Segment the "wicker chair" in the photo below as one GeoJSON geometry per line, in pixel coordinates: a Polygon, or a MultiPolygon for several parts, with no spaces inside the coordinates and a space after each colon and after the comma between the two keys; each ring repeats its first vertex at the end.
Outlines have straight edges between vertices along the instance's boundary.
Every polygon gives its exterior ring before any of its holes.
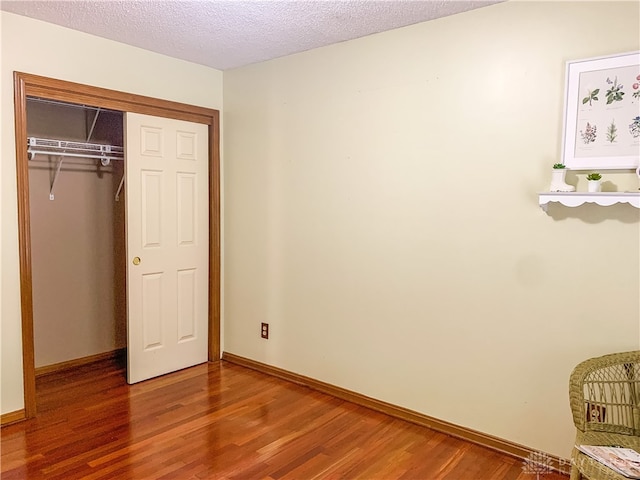
{"type": "MultiPolygon", "coordinates": [[[[570,378],[570,402],[574,423],[577,429],[575,444],[618,446],[640,450],[640,350],[607,355],[582,362],[573,371],[570,378]]],[[[626,478],[596,461],[574,448],[572,454],[571,480],[587,479],[592,480],[611,479],[622,480],[626,478]]]]}

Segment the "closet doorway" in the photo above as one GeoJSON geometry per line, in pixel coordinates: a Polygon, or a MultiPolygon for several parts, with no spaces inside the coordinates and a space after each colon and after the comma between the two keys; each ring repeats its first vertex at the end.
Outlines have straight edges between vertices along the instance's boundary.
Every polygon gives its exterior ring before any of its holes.
{"type": "MultiPolygon", "coordinates": [[[[220,241],[219,158],[219,111],[166,101],[16,72],[14,76],[18,197],[18,207],[23,352],[23,365],[25,400],[25,417],[33,417],[36,411],[33,319],[33,289],[30,210],[28,137],[27,132],[27,98],[90,106],[124,113],[124,115],[137,114],[178,121],[178,128],[182,128],[180,122],[205,125],[208,141],[204,147],[209,157],[208,174],[208,245],[204,246],[208,265],[206,289],[208,335],[206,339],[209,361],[219,360],[220,354],[220,241]]],[[[177,288],[189,288],[194,283],[188,271],[183,277],[185,283],[177,288]]],[[[188,175],[183,177],[183,184],[188,190],[193,181],[188,175]]],[[[191,193],[182,196],[182,202],[189,204],[191,193]]],[[[189,144],[187,140],[183,155],[190,156],[189,144]]],[[[155,148],[152,135],[148,147],[155,148]]],[[[189,332],[187,327],[184,339],[189,340],[189,332]]],[[[54,190],[56,182],[52,181],[49,186],[54,190]]],[[[183,233],[189,234],[190,230],[186,228],[183,233]]],[[[56,195],[53,190],[47,194],[56,195]]],[[[153,180],[149,185],[153,188],[153,180]]],[[[153,284],[149,291],[153,292],[153,284]]]]}
{"type": "Polygon", "coordinates": [[[34,336],[35,376],[104,358],[122,358],[127,343],[125,219],[124,196],[120,187],[124,174],[123,113],[90,106],[30,97],[27,101],[27,121],[29,172],[29,186],[34,336]]]}

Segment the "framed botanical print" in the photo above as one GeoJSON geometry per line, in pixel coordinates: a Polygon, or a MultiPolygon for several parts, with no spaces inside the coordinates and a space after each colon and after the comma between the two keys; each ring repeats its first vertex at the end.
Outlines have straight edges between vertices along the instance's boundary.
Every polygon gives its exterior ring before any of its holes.
{"type": "Polygon", "coordinates": [[[640,51],[610,56],[567,62],[564,114],[563,162],[567,168],[576,170],[597,169],[636,169],[640,164],[640,51]]]}

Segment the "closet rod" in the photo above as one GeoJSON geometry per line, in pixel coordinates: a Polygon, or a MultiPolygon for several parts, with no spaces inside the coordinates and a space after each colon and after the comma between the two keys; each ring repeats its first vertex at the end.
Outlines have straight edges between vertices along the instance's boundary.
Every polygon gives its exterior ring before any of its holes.
{"type": "Polygon", "coordinates": [[[114,156],[103,154],[90,154],[67,152],[55,152],[51,151],[41,150],[28,149],[28,153],[32,155],[32,156],[37,154],[50,155],[65,157],[88,158],[88,159],[113,160],[124,160],[124,158],[120,156],[114,156]]]}

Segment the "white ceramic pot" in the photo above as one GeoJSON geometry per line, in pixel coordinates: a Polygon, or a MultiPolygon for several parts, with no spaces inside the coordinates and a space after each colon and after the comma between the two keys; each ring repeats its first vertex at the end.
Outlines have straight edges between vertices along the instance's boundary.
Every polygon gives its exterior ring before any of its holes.
{"type": "Polygon", "coordinates": [[[601,180],[589,180],[588,183],[588,192],[593,193],[600,192],[601,190],[601,180]]]}

